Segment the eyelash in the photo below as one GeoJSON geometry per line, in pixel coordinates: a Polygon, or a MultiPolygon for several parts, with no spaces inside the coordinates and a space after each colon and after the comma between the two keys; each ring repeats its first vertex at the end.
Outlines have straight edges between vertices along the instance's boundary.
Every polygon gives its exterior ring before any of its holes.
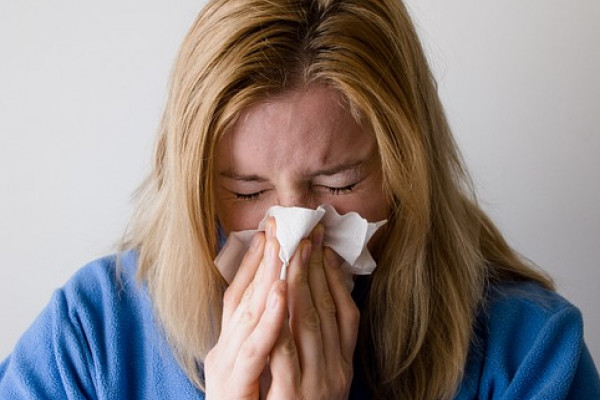
{"type": "Polygon", "coordinates": [[[261,191],[257,192],[248,194],[234,193],[236,200],[249,201],[253,201],[257,200],[264,191],[261,191]]]}
{"type": "MultiPolygon", "coordinates": [[[[357,183],[342,187],[332,187],[324,186],[331,195],[342,195],[347,194],[353,191],[357,185],[357,183]]],[[[264,190],[258,192],[247,194],[238,193],[234,193],[236,200],[247,201],[255,201],[259,199],[259,197],[265,192],[264,190]]]]}
{"type": "Polygon", "coordinates": [[[326,187],[330,194],[335,195],[340,195],[347,194],[353,191],[357,184],[356,183],[343,187],[326,187]]]}

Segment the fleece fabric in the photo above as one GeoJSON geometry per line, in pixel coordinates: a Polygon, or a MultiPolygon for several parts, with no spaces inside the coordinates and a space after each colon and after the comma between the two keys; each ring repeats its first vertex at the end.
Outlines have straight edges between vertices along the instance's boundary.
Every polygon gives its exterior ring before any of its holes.
{"type": "MultiPolygon", "coordinates": [[[[0,364],[0,400],[28,399],[117,399],[172,400],[204,399],[203,393],[194,386],[177,363],[153,314],[152,306],[146,290],[135,279],[137,260],[133,252],[121,256],[121,269],[118,275],[115,256],[101,259],[84,267],[62,288],[55,292],[50,302],[17,344],[12,354],[0,364]]],[[[600,399],[600,380],[592,359],[584,343],[581,315],[577,309],[560,296],[529,282],[493,287],[482,309],[475,328],[476,333],[465,370],[465,375],[455,398],[461,400],[476,399],[600,399]]],[[[360,384],[361,370],[357,364],[351,398],[371,398],[360,384]]]]}

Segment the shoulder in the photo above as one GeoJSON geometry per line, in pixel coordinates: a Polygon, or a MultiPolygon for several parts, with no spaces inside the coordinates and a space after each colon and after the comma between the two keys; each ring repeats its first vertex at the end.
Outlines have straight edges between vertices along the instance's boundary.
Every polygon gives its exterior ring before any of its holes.
{"type": "Polygon", "coordinates": [[[121,254],[115,254],[103,257],[90,262],[78,270],[65,285],[61,290],[68,292],[81,293],[88,291],[103,291],[114,292],[122,290],[126,288],[132,289],[131,285],[136,283],[135,275],[137,268],[137,254],[133,251],[129,251],[121,254]]]}
{"type": "MultiPolygon", "coordinates": [[[[55,292],[53,301],[59,303],[68,308],[67,312],[71,314],[80,312],[91,318],[95,314],[100,313],[107,317],[111,315],[116,317],[120,314],[129,313],[139,314],[142,309],[150,308],[150,300],[142,284],[136,279],[137,263],[137,256],[135,252],[129,251],[116,255],[111,255],[90,262],[77,271],[63,287],[55,292]]],[[[81,321],[81,316],[76,319],[81,321]]]]}
{"type": "Polygon", "coordinates": [[[534,282],[520,282],[497,285],[490,288],[482,305],[476,328],[478,338],[485,343],[486,360],[489,368],[500,368],[510,374],[516,372],[526,357],[550,357],[545,360],[557,363],[564,361],[574,362],[583,341],[583,324],[581,314],[577,308],[557,293],[546,289],[534,282]],[[538,351],[549,350],[552,346],[552,354],[541,355],[538,351]],[[539,353],[531,353],[532,349],[539,353]]]}
{"type": "Polygon", "coordinates": [[[510,340],[512,344],[526,343],[530,340],[535,340],[539,334],[548,334],[552,332],[551,326],[563,331],[575,340],[583,340],[583,324],[580,310],[556,292],[546,289],[533,282],[512,282],[491,286],[481,308],[478,321],[483,335],[487,336],[488,341],[501,342],[510,340]]]}
{"type": "Polygon", "coordinates": [[[64,316],[84,330],[97,330],[99,325],[112,324],[120,324],[129,321],[125,326],[130,326],[136,320],[149,318],[151,314],[151,301],[142,283],[136,279],[137,263],[137,256],[135,252],[130,251],[117,255],[111,255],[90,262],[77,271],[64,286],[55,292],[51,302],[64,316]]]}
{"type": "Polygon", "coordinates": [[[144,286],[136,279],[137,257],[133,251],[96,260],[84,266],[61,288],[56,290],[50,302],[33,324],[21,338],[10,357],[0,365],[0,398],[15,398],[5,394],[21,391],[31,398],[141,398],[145,399],[198,398],[199,392],[180,368],[172,354],[160,325],[155,319],[150,298],[144,286]]]}
{"type": "Polygon", "coordinates": [[[111,255],[92,261],[78,270],[63,287],[56,290],[48,306],[42,314],[42,318],[48,325],[41,333],[61,338],[72,338],[68,341],[59,340],[56,345],[69,353],[79,352],[88,355],[91,367],[96,368],[100,365],[110,365],[109,360],[118,354],[122,357],[129,354],[130,350],[138,347],[133,338],[138,341],[147,336],[143,332],[155,329],[151,301],[144,286],[136,280],[137,258],[135,252],[126,252],[118,255],[111,255]]]}
{"type": "Polygon", "coordinates": [[[95,366],[102,365],[112,372],[119,373],[111,367],[118,358],[135,364],[139,363],[138,355],[159,348],[166,348],[160,323],[156,320],[150,296],[143,283],[137,279],[137,253],[130,251],[115,255],[106,256],[91,262],[84,266],[60,289],[55,292],[52,302],[56,315],[55,320],[69,321],[62,326],[69,327],[73,336],[83,340],[82,345],[90,354],[95,366]]]}
{"type": "Polygon", "coordinates": [[[499,308],[518,309],[525,308],[546,315],[551,315],[565,307],[575,309],[575,307],[566,299],[553,290],[546,289],[536,282],[524,281],[522,282],[506,282],[492,285],[487,289],[484,303],[483,304],[484,308],[499,308]]]}
{"type": "Polygon", "coordinates": [[[475,329],[475,335],[471,348],[462,388],[464,393],[469,391],[485,398],[546,398],[567,399],[574,395],[581,395],[583,390],[600,390],[597,373],[583,339],[583,323],[580,311],[571,303],[555,292],[548,290],[533,282],[512,282],[491,286],[481,306],[475,329]]]}

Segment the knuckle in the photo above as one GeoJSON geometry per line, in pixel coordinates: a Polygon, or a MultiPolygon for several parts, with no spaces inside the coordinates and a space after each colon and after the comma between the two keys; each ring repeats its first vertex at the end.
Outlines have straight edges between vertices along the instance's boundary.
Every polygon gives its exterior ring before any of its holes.
{"type": "Polygon", "coordinates": [[[283,351],[284,354],[288,356],[293,356],[293,357],[297,356],[297,348],[293,339],[291,337],[286,339],[281,347],[283,351]]]}
{"type": "Polygon", "coordinates": [[[292,274],[290,278],[289,284],[296,287],[299,287],[308,285],[308,279],[307,270],[304,268],[299,268],[299,270],[292,274]]]}
{"type": "Polygon", "coordinates": [[[253,282],[255,281],[251,282],[244,292],[241,302],[244,303],[248,301],[253,296],[255,288],[255,283],[253,282]]]}
{"type": "Polygon", "coordinates": [[[240,349],[239,355],[244,358],[249,359],[253,359],[257,357],[258,351],[256,344],[252,339],[251,336],[244,344],[240,349]]]}
{"type": "Polygon", "coordinates": [[[302,317],[302,322],[308,329],[313,330],[315,331],[320,330],[320,320],[317,311],[312,306],[311,309],[304,313],[302,317]]]}
{"type": "Polygon", "coordinates": [[[317,248],[317,249],[313,250],[313,251],[309,259],[309,268],[314,269],[323,268],[323,262],[322,251],[317,248]]]}
{"type": "Polygon", "coordinates": [[[240,317],[240,324],[245,325],[253,325],[256,323],[257,317],[250,309],[247,309],[243,311],[240,317]]]}
{"type": "Polygon", "coordinates": [[[324,293],[326,294],[323,294],[318,302],[318,304],[321,310],[322,310],[326,313],[331,315],[335,315],[337,310],[336,305],[334,301],[332,296],[328,293],[324,293]]]}

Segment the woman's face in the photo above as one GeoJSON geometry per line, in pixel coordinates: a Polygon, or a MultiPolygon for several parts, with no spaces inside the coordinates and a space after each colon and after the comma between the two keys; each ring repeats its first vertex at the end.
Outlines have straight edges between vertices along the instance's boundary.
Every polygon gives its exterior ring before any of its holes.
{"type": "Polygon", "coordinates": [[[374,136],[355,121],[340,95],[332,89],[320,86],[313,86],[305,89],[290,91],[255,105],[246,110],[218,144],[216,161],[215,194],[217,216],[226,234],[232,231],[256,229],[268,208],[275,205],[315,208],[321,204],[332,204],[340,214],[355,211],[371,222],[387,218],[389,209],[382,187],[381,165],[374,136]]]}

